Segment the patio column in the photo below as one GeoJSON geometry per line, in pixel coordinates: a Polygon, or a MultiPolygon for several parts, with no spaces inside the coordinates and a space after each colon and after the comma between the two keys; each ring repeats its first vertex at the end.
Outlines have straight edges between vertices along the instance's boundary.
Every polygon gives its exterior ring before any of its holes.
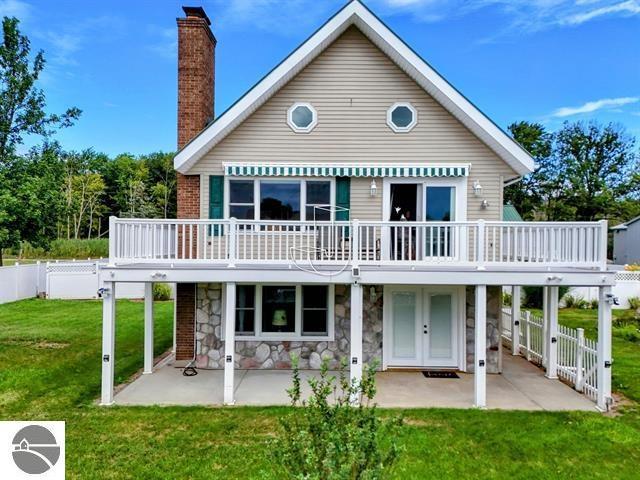
{"type": "Polygon", "coordinates": [[[151,374],[153,371],[154,349],[154,316],[153,293],[153,283],[149,282],[145,282],[144,305],[144,365],[143,374],[151,374]]]}
{"type": "Polygon", "coordinates": [[[512,355],[520,355],[520,327],[521,305],[521,286],[517,286],[512,286],[512,302],[511,322],[512,344],[512,355]]]}
{"type": "Polygon", "coordinates": [[[231,405],[235,404],[234,393],[235,336],[236,283],[227,283],[225,290],[225,311],[224,324],[225,328],[224,335],[224,405],[231,405]]]}
{"type": "Polygon", "coordinates": [[[545,320],[546,328],[546,335],[545,339],[547,356],[546,377],[552,379],[558,379],[557,373],[558,331],[558,314],[559,292],[559,286],[548,287],[547,312],[547,317],[545,320]]]}
{"type": "Polygon", "coordinates": [[[542,361],[542,366],[547,367],[547,343],[548,333],[549,311],[549,287],[544,286],[543,289],[542,299],[543,303],[542,308],[543,319],[542,334],[542,343],[541,347],[542,361]]]}
{"type": "MultiPolygon", "coordinates": [[[[350,375],[351,383],[357,382],[358,386],[362,378],[362,341],[363,336],[362,332],[363,324],[363,289],[361,283],[352,283],[350,295],[351,302],[350,307],[350,375]]],[[[352,403],[357,404],[360,398],[351,398],[352,403]]]]}
{"type": "Polygon", "coordinates": [[[486,408],[486,307],[486,285],[476,285],[475,290],[475,320],[474,359],[475,363],[474,378],[474,406],[478,408],[486,408]]]}
{"type": "Polygon", "coordinates": [[[102,355],[102,371],[101,400],[100,405],[107,406],[113,404],[114,370],[114,366],[115,360],[114,356],[115,350],[115,323],[116,311],[115,290],[116,282],[104,282],[102,289],[103,309],[102,355]]]}
{"type": "Polygon", "coordinates": [[[612,332],[611,327],[613,298],[610,286],[599,287],[598,320],[597,368],[597,406],[599,410],[604,411],[608,410],[611,402],[611,375],[612,353],[612,332]]]}

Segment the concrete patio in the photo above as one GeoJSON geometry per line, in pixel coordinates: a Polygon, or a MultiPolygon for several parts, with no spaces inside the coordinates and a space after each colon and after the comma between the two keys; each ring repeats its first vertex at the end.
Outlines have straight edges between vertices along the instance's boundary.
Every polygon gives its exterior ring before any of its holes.
{"type": "MultiPolygon", "coordinates": [[[[487,375],[487,408],[511,410],[546,410],[550,411],[573,410],[596,411],[595,404],[560,381],[544,378],[544,372],[522,358],[504,354],[503,359],[503,375],[487,375]]],[[[223,370],[198,370],[198,376],[188,377],[182,375],[182,369],[166,364],[149,375],[142,375],[115,395],[116,405],[223,405],[223,370]]],[[[390,371],[376,374],[378,391],[375,401],[381,407],[415,408],[432,407],[471,408],[474,402],[473,374],[459,373],[460,379],[425,378],[420,371],[390,371]]],[[[235,381],[235,391],[236,405],[269,406],[290,404],[285,390],[291,386],[291,372],[280,370],[236,370],[235,381]]],[[[318,372],[302,370],[303,394],[309,394],[306,380],[318,372]]]]}

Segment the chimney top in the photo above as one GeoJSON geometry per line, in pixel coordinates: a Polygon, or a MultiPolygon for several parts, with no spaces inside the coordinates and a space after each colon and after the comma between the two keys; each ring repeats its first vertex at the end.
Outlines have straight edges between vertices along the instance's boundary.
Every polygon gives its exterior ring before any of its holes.
{"type": "Polygon", "coordinates": [[[196,17],[204,19],[206,21],[207,25],[211,25],[211,22],[207,15],[202,7],[197,7],[183,6],[182,8],[187,17],[196,17]]]}

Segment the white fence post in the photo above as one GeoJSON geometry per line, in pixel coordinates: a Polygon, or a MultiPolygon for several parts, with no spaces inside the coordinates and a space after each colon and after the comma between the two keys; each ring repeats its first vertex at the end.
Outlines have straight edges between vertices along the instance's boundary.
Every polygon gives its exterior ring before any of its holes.
{"type": "Polygon", "coordinates": [[[607,259],[608,237],[608,220],[604,219],[598,222],[600,225],[600,259],[600,269],[604,271],[607,269],[607,259]]]}
{"type": "Polygon", "coordinates": [[[15,279],[14,292],[15,296],[14,300],[16,300],[16,301],[20,299],[20,294],[19,296],[20,290],[20,266],[19,262],[15,262],[14,266],[15,272],[15,279]]]}
{"type": "Polygon", "coordinates": [[[521,286],[512,286],[512,297],[511,302],[512,306],[511,313],[511,325],[512,355],[520,355],[520,331],[521,309],[521,286]]]}
{"type": "MultiPolygon", "coordinates": [[[[236,237],[237,229],[237,220],[234,216],[229,219],[228,244],[228,268],[235,268],[236,254],[236,247],[237,235],[236,237]]],[[[221,230],[223,227],[221,225],[221,230]]]]}
{"type": "Polygon", "coordinates": [[[526,360],[529,361],[531,360],[531,330],[530,326],[531,312],[527,310],[525,311],[526,333],[526,360]]]}
{"type": "Polygon", "coordinates": [[[583,391],[584,383],[584,377],[583,364],[585,344],[584,332],[584,328],[577,328],[577,337],[576,356],[575,363],[576,367],[575,388],[576,391],[581,392],[583,391]]]}
{"type": "Polygon", "coordinates": [[[476,246],[477,250],[476,254],[477,264],[477,270],[485,270],[485,220],[481,219],[477,221],[477,231],[476,246]]]}
{"type": "Polygon", "coordinates": [[[360,255],[360,227],[358,219],[354,219],[351,223],[352,224],[351,228],[352,254],[352,263],[353,267],[358,267],[359,263],[360,255]]]}
{"type": "Polygon", "coordinates": [[[119,240],[116,231],[116,223],[117,217],[113,216],[109,216],[109,263],[115,263],[116,256],[117,252],[116,245],[119,240]]]}

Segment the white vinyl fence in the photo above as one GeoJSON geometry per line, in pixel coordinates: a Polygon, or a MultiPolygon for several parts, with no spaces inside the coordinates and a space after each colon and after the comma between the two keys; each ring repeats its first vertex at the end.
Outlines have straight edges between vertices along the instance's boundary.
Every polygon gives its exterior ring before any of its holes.
{"type": "MultiPolygon", "coordinates": [[[[557,371],[559,377],[573,385],[576,390],[583,393],[592,400],[596,401],[597,389],[597,341],[584,338],[584,332],[583,328],[573,329],[559,324],[557,333],[558,349],[557,371]]],[[[546,348],[544,338],[544,318],[522,309],[520,319],[520,351],[528,361],[541,366],[546,365],[546,348]]],[[[512,343],[511,320],[511,307],[503,307],[502,332],[502,337],[512,343]]]]}
{"type": "Polygon", "coordinates": [[[35,297],[45,292],[45,281],[46,269],[44,264],[38,262],[35,264],[21,264],[17,263],[11,266],[0,267],[0,304],[35,297]]]}
{"type": "MultiPolygon", "coordinates": [[[[34,264],[17,264],[0,268],[0,304],[31,298],[42,295],[50,299],[93,299],[98,298],[97,292],[99,287],[98,278],[98,266],[105,260],[95,260],[77,261],[70,261],[38,262],[34,264]]],[[[117,298],[135,299],[144,297],[144,283],[119,283],[116,292],[117,298]]],[[[173,298],[174,289],[171,284],[173,298]]]]}
{"type": "MultiPolygon", "coordinates": [[[[50,299],[91,299],[98,298],[97,292],[99,288],[98,269],[99,265],[102,261],[51,262],[46,264],[46,296],[50,299]]],[[[116,289],[116,298],[136,299],[144,297],[144,283],[119,283],[116,289]]]]}
{"type": "MultiPolygon", "coordinates": [[[[614,309],[626,309],[630,308],[629,303],[629,299],[635,297],[640,297],[640,272],[636,271],[617,271],[615,277],[615,284],[612,289],[612,293],[618,300],[620,304],[611,306],[614,309]]],[[[598,299],[598,287],[571,287],[568,294],[590,301],[598,299]]]]}

